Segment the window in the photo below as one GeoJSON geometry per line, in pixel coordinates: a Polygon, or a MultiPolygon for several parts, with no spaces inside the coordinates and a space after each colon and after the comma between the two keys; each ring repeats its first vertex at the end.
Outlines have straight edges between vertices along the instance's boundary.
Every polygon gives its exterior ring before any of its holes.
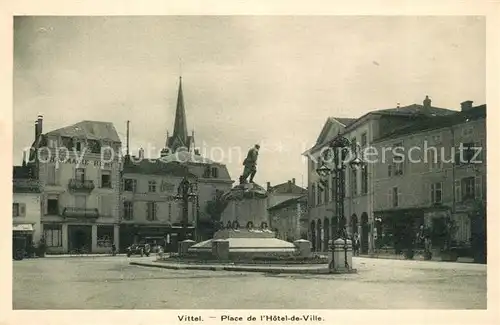
{"type": "Polygon", "coordinates": [[[13,217],[21,217],[25,216],[25,204],[19,203],[13,203],[13,217]]]}
{"type": "Polygon", "coordinates": [[[438,135],[433,135],[432,138],[432,144],[440,144],[442,140],[441,135],[442,134],[436,134],[438,135]]]}
{"type": "Polygon", "coordinates": [[[57,139],[49,139],[48,142],[48,147],[51,148],[57,148],[58,143],[57,139]]]}
{"type": "Polygon", "coordinates": [[[329,202],[330,194],[330,189],[329,178],[325,180],[324,183],[325,188],[324,189],[324,202],[329,202]]]}
{"type": "Polygon", "coordinates": [[[361,136],[361,147],[365,147],[367,144],[367,134],[365,131],[361,136]]]}
{"type": "Polygon", "coordinates": [[[393,207],[397,207],[399,206],[398,189],[397,187],[393,187],[392,192],[392,205],[393,207]]]}
{"type": "Polygon", "coordinates": [[[78,208],[82,209],[86,209],[86,196],[84,195],[75,195],[75,207],[78,208]]]}
{"type": "Polygon", "coordinates": [[[43,235],[45,240],[45,244],[49,247],[62,247],[62,225],[54,224],[43,224],[43,235]]]}
{"type": "Polygon", "coordinates": [[[114,241],[114,227],[112,226],[97,226],[97,247],[106,247],[110,248],[112,245],[114,241]]]}
{"type": "Polygon", "coordinates": [[[352,169],[351,172],[351,192],[352,196],[356,196],[358,194],[357,191],[357,171],[356,169],[352,169]]]}
{"type": "Polygon", "coordinates": [[[468,177],[463,179],[462,180],[462,200],[474,199],[475,197],[475,178],[473,177],[468,177]]]}
{"type": "Polygon", "coordinates": [[[55,165],[51,164],[52,165],[47,165],[47,184],[50,185],[55,185],[56,183],[56,170],[55,165]]]}
{"type": "Polygon", "coordinates": [[[49,197],[47,200],[47,214],[50,215],[58,215],[59,213],[59,206],[58,197],[49,197]]]}
{"type": "Polygon", "coordinates": [[[133,202],[129,201],[125,201],[124,204],[124,220],[133,220],[134,216],[133,212],[134,208],[133,202]]]}
{"type": "Polygon", "coordinates": [[[465,137],[474,135],[473,134],[473,128],[471,127],[466,127],[462,129],[462,135],[465,137]]]}
{"type": "Polygon", "coordinates": [[[203,176],[205,178],[209,178],[211,173],[210,167],[208,166],[206,167],[205,168],[203,176]]]}
{"type": "Polygon", "coordinates": [[[353,156],[356,153],[357,149],[357,144],[356,140],[357,141],[355,137],[351,139],[351,149],[353,156]]]}
{"type": "Polygon", "coordinates": [[[83,168],[76,168],[75,171],[75,177],[76,179],[82,181],[82,183],[85,179],[85,169],[83,168]]]}
{"type": "Polygon", "coordinates": [[[137,186],[137,180],[133,179],[125,179],[124,182],[124,191],[131,192],[136,192],[137,186]]]}
{"type": "Polygon", "coordinates": [[[368,173],[367,166],[363,166],[361,170],[361,194],[367,194],[368,190],[368,173]]]}
{"type": "Polygon", "coordinates": [[[149,181],[148,184],[148,192],[156,192],[156,185],[157,185],[156,181],[152,180],[154,181],[149,181]]]}
{"type": "Polygon", "coordinates": [[[436,151],[432,150],[428,152],[429,154],[429,169],[430,171],[434,171],[441,170],[443,167],[443,161],[441,158],[439,151],[436,151]]]}
{"type": "Polygon", "coordinates": [[[436,183],[431,184],[431,203],[434,204],[438,204],[442,203],[442,183],[440,182],[436,183]]]}
{"type": "Polygon", "coordinates": [[[218,178],[218,169],[215,167],[214,166],[211,170],[211,176],[214,178],[218,178]]]}
{"type": "Polygon", "coordinates": [[[111,171],[109,170],[102,170],[101,173],[101,187],[104,188],[112,188],[111,179],[111,171]]]}
{"type": "Polygon", "coordinates": [[[404,160],[404,156],[402,156],[402,152],[404,148],[402,142],[394,144],[393,149],[394,154],[393,161],[393,172],[395,176],[402,175],[403,175],[404,160]]]}
{"type": "Polygon", "coordinates": [[[157,220],[157,204],[154,202],[147,202],[147,208],[146,219],[149,221],[153,221],[157,220]]]}
{"type": "Polygon", "coordinates": [[[388,177],[391,177],[392,175],[392,166],[393,168],[392,164],[389,164],[388,167],[388,177]]]}
{"type": "Polygon", "coordinates": [[[313,184],[311,186],[311,196],[312,206],[316,206],[315,202],[316,200],[316,186],[317,185],[313,184]]]}
{"type": "Polygon", "coordinates": [[[76,141],[76,143],[75,147],[77,152],[81,152],[83,148],[83,143],[80,141],[76,141]]]}
{"type": "Polygon", "coordinates": [[[322,193],[322,188],[320,184],[318,182],[317,189],[317,205],[323,204],[322,203],[321,199],[322,193]]]}
{"type": "Polygon", "coordinates": [[[475,157],[478,150],[480,150],[478,145],[477,147],[475,143],[463,143],[457,154],[456,160],[457,160],[456,164],[466,164],[476,162],[472,160],[477,160],[478,158],[479,157],[475,157]]]}
{"type": "Polygon", "coordinates": [[[88,145],[91,153],[98,154],[102,153],[101,152],[101,145],[99,141],[95,140],[88,140],[88,145]]]}

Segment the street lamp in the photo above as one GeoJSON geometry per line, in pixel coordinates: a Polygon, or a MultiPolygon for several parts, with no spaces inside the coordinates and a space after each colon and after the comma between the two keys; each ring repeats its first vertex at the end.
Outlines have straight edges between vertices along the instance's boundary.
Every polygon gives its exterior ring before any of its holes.
{"type": "Polygon", "coordinates": [[[185,240],[187,231],[189,210],[189,203],[197,199],[197,195],[198,187],[196,181],[190,181],[186,175],[180,183],[177,189],[177,194],[173,199],[180,201],[182,205],[182,215],[181,224],[183,232],[182,233],[182,240],[185,240]]]}
{"type": "MultiPolygon", "coordinates": [[[[345,267],[349,270],[349,266],[347,256],[347,233],[344,212],[345,186],[345,170],[348,164],[355,170],[364,165],[364,163],[358,156],[357,150],[355,150],[355,157],[348,162],[346,160],[351,144],[349,140],[339,134],[336,138],[331,141],[326,149],[322,154],[321,158],[321,166],[316,171],[319,176],[324,180],[329,175],[334,175],[336,191],[336,196],[335,200],[337,216],[338,234],[337,232],[338,237],[344,239],[345,267]]],[[[330,265],[330,269],[334,268],[334,246],[332,252],[332,262],[330,265]]],[[[332,244],[334,244],[334,240],[332,238],[332,244]]]]}

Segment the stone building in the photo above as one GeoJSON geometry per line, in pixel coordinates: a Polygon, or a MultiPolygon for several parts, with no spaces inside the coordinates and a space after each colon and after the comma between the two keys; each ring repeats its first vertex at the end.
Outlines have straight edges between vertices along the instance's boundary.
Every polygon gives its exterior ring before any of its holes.
{"type": "Polygon", "coordinates": [[[40,115],[35,124],[35,139],[29,157],[28,165],[33,168],[36,179],[40,182],[41,191],[42,221],[43,234],[47,243],[48,252],[64,253],[79,250],[91,252],[109,252],[113,243],[118,245],[119,221],[119,193],[121,162],[121,142],[112,123],[96,121],[84,121],[45,133],[42,132],[43,119],[40,115]]]}
{"type": "Polygon", "coordinates": [[[268,201],[267,203],[268,209],[284,201],[300,197],[307,194],[307,190],[297,185],[294,177],[292,180],[288,180],[287,182],[271,186],[271,182],[267,182],[268,201]]]}
{"type": "MultiPolygon", "coordinates": [[[[486,202],[486,105],[473,107],[471,101],[462,102],[461,110],[451,115],[423,119],[393,130],[375,140],[374,145],[379,153],[387,147],[388,151],[385,161],[375,165],[373,178],[375,197],[374,211],[376,218],[377,246],[389,246],[398,250],[405,239],[412,238],[422,225],[435,230],[448,216],[453,220],[456,228],[452,238],[457,246],[470,246],[473,235],[472,224],[477,208],[477,204],[485,206],[486,202]],[[398,152],[403,155],[403,159],[395,159],[396,148],[400,148],[398,152]]],[[[439,249],[439,244],[435,243],[435,248],[439,249]]]]}
{"type": "MultiPolygon", "coordinates": [[[[316,171],[319,166],[318,162],[321,150],[326,147],[329,142],[339,135],[346,137],[352,143],[351,150],[354,156],[356,152],[360,153],[371,145],[372,141],[393,129],[413,121],[431,117],[451,114],[455,111],[431,106],[431,99],[425,98],[423,105],[415,104],[386,109],[372,111],[358,118],[343,118],[329,117],[323,127],[314,146],[302,154],[308,158],[309,224],[309,239],[312,243],[314,251],[323,251],[327,250],[328,241],[338,233],[338,218],[335,207],[335,184],[332,174],[324,183],[320,181],[316,171]]],[[[361,253],[367,253],[371,250],[373,245],[372,232],[374,219],[373,212],[373,205],[374,189],[371,180],[373,172],[373,164],[370,163],[358,170],[347,167],[345,171],[345,194],[344,207],[348,233],[352,235],[356,230],[361,236],[361,253]]]]}
{"type": "Polygon", "coordinates": [[[41,206],[41,193],[38,180],[34,179],[30,169],[25,166],[15,166],[13,172],[13,195],[12,212],[13,236],[22,236],[26,238],[27,246],[33,242],[37,246],[42,238],[41,217],[42,213],[41,206]]]}
{"type": "Polygon", "coordinates": [[[307,195],[302,195],[304,196],[295,197],[285,200],[269,208],[268,208],[270,224],[271,229],[276,233],[277,238],[291,242],[300,239],[307,239],[308,226],[307,201],[307,195]]]}
{"type": "Polygon", "coordinates": [[[197,205],[196,230],[197,241],[210,238],[214,231],[212,219],[213,218],[207,210],[209,202],[215,200],[219,193],[228,191],[232,186],[233,182],[225,165],[202,156],[199,151],[195,146],[194,130],[190,135],[188,134],[187,121],[182,84],[182,80],[180,77],[174,125],[174,129],[172,135],[167,132],[165,147],[161,152],[161,156],[158,160],[166,164],[177,163],[187,168],[188,172],[195,176],[198,190],[197,195],[198,207],[197,205]]]}
{"type": "Polygon", "coordinates": [[[190,177],[194,180],[195,176],[189,173],[185,167],[177,163],[165,163],[160,160],[142,160],[135,163],[132,159],[124,162],[122,181],[122,213],[120,223],[120,246],[121,250],[134,243],[155,241],[169,251],[176,250],[178,238],[192,238],[197,220],[198,215],[197,202],[193,198],[188,207],[188,223],[186,228],[182,228],[182,202],[176,198],[179,185],[184,176],[190,177]],[[187,230],[186,234],[180,232],[187,230]]]}

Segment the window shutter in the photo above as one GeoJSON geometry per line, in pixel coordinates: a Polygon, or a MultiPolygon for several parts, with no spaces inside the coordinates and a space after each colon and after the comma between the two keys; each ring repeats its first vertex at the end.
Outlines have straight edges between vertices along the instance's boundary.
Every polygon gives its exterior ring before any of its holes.
{"type": "Polygon", "coordinates": [[[102,187],[102,171],[99,167],[98,169],[98,171],[97,184],[98,182],[97,187],[100,188],[102,187]]]}
{"type": "Polygon", "coordinates": [[[456,202],[460,202],[462,201],[461,194],[461,181],[459,180],[455,180],[454,191],[455,189],[455,200],[456,202]]]}
{"type": "Polygon", "coordinates": [[[47,215],[48,213],[48,201],[47,203],[48,198],[47,196],[43,196],[42,199],[42,206],[43,210],[42,210],[44,215],[47,215]]]}
{"type": "Polygon", "coordinates": [[[430,203],[433,204],[434,202],[434,193],[435,187],[434,189],[434,184],[430,184],[430,203]]]}
{"type": "Polygon", "coordinates": [[[24,203],[19,203],[19,216],[21,217],[25,217],[26,215],[26,204],[24,203]]]}
{"type": "Polygon", "coordinates": [[[391,187],[389,190],[388,188],[387,195],[387,207],[390,208],[393,206],[392,198],[393,194],[392,189],[391,187]]]}
{"type": "Polygon", "coordinates": [[[475,178],[475,198],[478,199],[482,199],[482,178],[483,177],[479,176],[475,178]]]}
{"type": "Polygon", "coordinates": [[[146,219],[149,220],[150,220],[150,204],[148,201],[146,204],[146,219]]]}
{"type": "Polygon", "coordinates": [[[400,189],[398,187],[397,194],[397,207],[400,207],[402,204],[401,200],[402,196],[402,193],[400,189]]]}

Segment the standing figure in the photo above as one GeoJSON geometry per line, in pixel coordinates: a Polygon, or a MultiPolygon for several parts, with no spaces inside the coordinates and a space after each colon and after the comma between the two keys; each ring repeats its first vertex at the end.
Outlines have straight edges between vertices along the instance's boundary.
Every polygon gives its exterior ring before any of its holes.
{"type": "Polygon", "coordinates": [[[254,147],[249,150],[247,156],[244,161],[243,164],[244,168],[243,175],[240,176],[240,184],[242,184],[247,183],[247,179],[250,175],[249,183],[253,183],[253,179],[257,171],[256,167],[257,163],[258,153],[259,153],[260,145],[256,144],[254,147]]]}

